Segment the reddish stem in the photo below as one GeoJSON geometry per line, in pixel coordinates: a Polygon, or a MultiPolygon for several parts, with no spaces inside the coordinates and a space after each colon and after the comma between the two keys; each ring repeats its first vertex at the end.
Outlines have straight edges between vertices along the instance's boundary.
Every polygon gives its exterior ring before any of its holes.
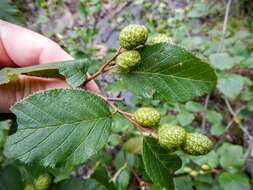
{"type": "Polygon", "coordinates": [[[105,62],[98,71],[91,76],[89,77],[88,78],[85,82],[86,83],[92,80],[93,80],[102,74],[106,72],[107,72],[113,68],[115,67],[111,67],[107,68],[109,65],[115,61],[118,55],[122,53],[122,48],[118,48],[120,49],[113,55],[113,57],[105,62]]]}

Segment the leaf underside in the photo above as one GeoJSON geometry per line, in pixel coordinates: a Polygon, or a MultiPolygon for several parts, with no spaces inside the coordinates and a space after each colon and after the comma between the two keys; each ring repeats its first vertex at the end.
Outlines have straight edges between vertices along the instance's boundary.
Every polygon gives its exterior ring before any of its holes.
{"type": "Polygon", "coordinates": [[[180,159],[177,155],[173,154],[169,154],[167,150],[161,147],[155,139],[149,137],[145,137],[143,143],[143,158],[145,169],[147,173],[153,182],[158,183],[160,186],[165,188],[169,190],[173,190],[174,189],[174,185],[173,178],[174,172],[180,168],[182,163],[180,159]]]}
{"type": "Polygon", "coordinates": [[[70,166],[75,166],[83,162],[89,158],[102,148],[106,143],[109,135],[111,124],[111,114],[107,104],[100,98],[86,91],[75,89],[70,89],[66,90],[62,89],[54,89],[48,91],[37,93],[15,104],[10,110],[17,116],[18,128],[17,132],[8,138],[5,149],[5,155],[11,158],[14,158],[26,163],[34,162],[47,167],[52,167],[66,164],[70,166]]]}
{"type": "Polygon", "coordinates": [[[88,66],[87,59],[78,59],[80,60],[75,60],[59,62],[51,63],[47,64],[35,65],[26,67],[16,68],[7,68],[0,70],[0,85],[6,84],[14,80],[20,75],[36,76],[41,77],[52,77],[65,78],[68,84],[74,87],[77,87],[82,85],[86,79],[86,75],[88,68],[88,66]]]}
{"type": "Polygon", "coordinates": [[[167,43],[162,43],[151,46],[146,46],[140,50],[142,60],[141,64],[130,73],[120,73],[121,78],[120,79],[123,87],[137,94],[144,95],[155,95],[166,101],[178,101],[183,102],[206,93],[216,86],[217,78],[213,68],[208,64],[204,62],[189,52],[180,47],[167,43]]]}

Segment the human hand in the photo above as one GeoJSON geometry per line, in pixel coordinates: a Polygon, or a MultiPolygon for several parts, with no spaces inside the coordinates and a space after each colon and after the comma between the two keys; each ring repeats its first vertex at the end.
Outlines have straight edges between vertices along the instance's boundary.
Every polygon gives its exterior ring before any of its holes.
{"type": "MultiPolygon", "coordinates": [[[[73,59],[70,55],[65,52],[59,45],[47,38],[39,34],[13,24],[8,23],[4,21],[0,20],[0,68],[7,67],[21,67],[47,63],[59,61],[69,60],[73,59]]],[[[35,92],[40,90],[44,90],[52,88],[66,88],[70,87],[62,79],[50,78],[51,79],[28,76],[20,76],[17,80],[10,83],[6,85],[0,86],[0,112],[9,112],[9,108],[17,101],[35,92]]],[[[94,81],[90,81],[86,86],[87,89],[97,92],[99,91],[98,87],[94,81]]]]}

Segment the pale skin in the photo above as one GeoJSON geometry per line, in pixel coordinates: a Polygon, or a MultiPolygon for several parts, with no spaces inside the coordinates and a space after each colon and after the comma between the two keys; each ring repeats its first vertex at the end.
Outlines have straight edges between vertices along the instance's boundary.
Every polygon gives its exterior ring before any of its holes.
{"type": "MultiPolygon", "coordinates": [[[[58,44],[47,38],[39,34],[13,24],[8,23],[0,19],[0,69],[6,67],[22,67],[40,64],[44,64],[59,61],[72,60],[73,58],[61,48],[58,44]]],[[[10,112],[10,107],[17,101],[35,92],[52,88],[69,88],[68,84],[64,81],[60,79],[52,78],[51,79],[45,78],[21,76],[16,80],[6,85],[0,86],[0,112],[10,112]]],[[[94,81],[89,81],[85,87],[90,90],[97,92],[99,91],[98,87],[94,81]]]]}

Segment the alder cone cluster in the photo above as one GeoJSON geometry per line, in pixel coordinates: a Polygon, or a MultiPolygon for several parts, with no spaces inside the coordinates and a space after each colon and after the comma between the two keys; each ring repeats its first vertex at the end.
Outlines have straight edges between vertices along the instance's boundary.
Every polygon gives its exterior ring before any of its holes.
{"type": "Polygon", "coordinates": [[[206,136],[199,133],[186,133],[184,129],[181,127],[175,125],[165,124],[158,128],[158,140],[161,146],[165,147],[171,152],[176,150],[180,148],[186,153],[190,155],[198,156],[201,155],[205,155],[209,153],[213,148],[213,144],[211,140],[207,137],[206,136]]]}
{"type": "Polygon", "coordinates": [[[157,131],[158,141],[161,146],[167,149],[170,153],[175,151],[179,149],[181,149],[186,153],[190,155],[194,155],[196,156],[200,155],[204,155],[210,152],[213,148],[213,144],[211,140],[206,136],[199,133],[187,133],[184,128],[181,127],[177,125],[169,124],[164,124],[159,126],[159,124],[161,117],[160,113],[154,108],[150,107],[143,107],[135,111],[133,115],[133,118],[136,122],[144,127],[153,127],[157,128],[158,127],[157,131]]]}
{"type": "MultiPolygon", "coordinates": [[[[140,125],[144,127],[154,127],[159,129],[157,130],[158,136],[158,141],[161,146],[166,148],[170,153],[180,148],[186,153],[190,155],[204,155],[211,151],[213,147],[212,141],[207,137],[199,133],[188,133],[181,127],[176,125],[166,124],[159,126],[159,124],[161,117],[159,112],[155,109],[151,107],[144,107],[138,109],[133,115],[133,119],[140,125]]],[[[141,62],[141,55],[136,48],[141,45],[147,44],[148,45],[154,45],[160,43],[173,43],[171,39],[167,35],[163,34],[156,34],[152,36],[148,37],[148,31],[146,27],[142,25],[132,24],[122,29],[119,36],[119,40],[120,46],[126,50],[117,57],[116,61],[119,71],[126,72],[130,71],[141,62]]]]}

